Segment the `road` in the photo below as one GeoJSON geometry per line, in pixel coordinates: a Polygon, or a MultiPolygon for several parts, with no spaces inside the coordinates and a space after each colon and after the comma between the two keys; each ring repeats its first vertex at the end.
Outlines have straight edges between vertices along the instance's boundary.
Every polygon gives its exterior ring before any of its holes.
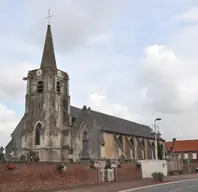
{"type": "Polygon", "coordinates": [[[168,184],[155,186],[151,187],[148,187],[140,189],[135,189],[119,191],[122,192],[198,192],[198,179],[196,179],[194,180],[183,181],[181,182],[168,184]]]}

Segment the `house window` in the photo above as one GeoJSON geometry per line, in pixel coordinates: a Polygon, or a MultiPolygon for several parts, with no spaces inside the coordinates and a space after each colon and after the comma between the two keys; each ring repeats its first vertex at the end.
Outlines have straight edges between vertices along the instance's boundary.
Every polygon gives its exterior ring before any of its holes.
{"type": "Polygon", "coordinates": [[[181,154],[178,154],[178,156],[181,160],[181,154]]]}
{"type": "Polygon", "coordinates": [[[60,88],[61,90],[60,86],[61,88],[60,84],[60,83],[61,82],[57,81],[56,90],[57,88],[57,93],[60,94],[60,88]]]}
{"type": "Polygon", "coordinates": [[[35,145],[40,145],[40,133],[41,127],[41,123],[39,123],[36,125],[35,136],[35,145]]]}
{"type": "Polygon", "coordinates": [[[197,159],[197,153],[193,153],[192,155],[193,159],[197,159]]]}
{"type": "Polygon", "coordinates": [[[38,81],[37,86],[37,91],[38,93],[42,93],[43,92],[44,84],[43,86],[43,81],[38,81]]]}
{"type": "Polygon", "coordinates": [[[188,159],[188,153],[184,153],[184,159],[188,159]]]}

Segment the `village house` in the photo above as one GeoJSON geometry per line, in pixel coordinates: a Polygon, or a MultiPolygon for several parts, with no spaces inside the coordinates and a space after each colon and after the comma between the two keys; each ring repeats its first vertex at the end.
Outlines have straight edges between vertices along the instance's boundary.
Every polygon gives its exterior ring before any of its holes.
{"type": "Polygon", "coordinates": [[[197,160],[198,158],[198,140],[179,140],[175,141],[174,146],[173,146],[173,142],[171,141],[166,142],[167,150],[168,153],[171,149],[172,145],[173,147],[173,152],[176,154],[182,159],[184,159],[197,160]]]}

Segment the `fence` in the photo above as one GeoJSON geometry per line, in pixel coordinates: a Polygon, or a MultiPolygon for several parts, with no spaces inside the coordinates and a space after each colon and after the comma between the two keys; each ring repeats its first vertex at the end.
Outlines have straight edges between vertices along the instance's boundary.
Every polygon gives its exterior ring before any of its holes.
{"type": "Polygon", "coordinates": [[[107,169],[102,168],[98,168],[99,176],[98,178],[99,182],[99,183],[104,182],[112,182],[117,181],[117,168],[107,169]]]}
{"type": "Polygon", "coordinates": [[[176,171],[180,171],[183,170],[183,163],[182,159],[181,159],[178,157],[171,157],[165,160],[167,160],[167,166],[168,172],[176,171]]]}

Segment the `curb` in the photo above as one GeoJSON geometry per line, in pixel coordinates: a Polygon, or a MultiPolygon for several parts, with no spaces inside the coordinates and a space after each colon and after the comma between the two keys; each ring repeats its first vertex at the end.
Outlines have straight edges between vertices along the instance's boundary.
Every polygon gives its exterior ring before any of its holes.
{"type": "Polygon", "coordinates": [[[169,184],[180,183],[185,181],[198,180],[198,178],[192,178],[190,179],[186,179],[177,181],[173,181],[160,184],[149,185],[140,187],[134,188],[124,190],[116,191],[119,192],[129,192],[137,190],[150,188],[158,186],[169,185],[169,184]]]}

